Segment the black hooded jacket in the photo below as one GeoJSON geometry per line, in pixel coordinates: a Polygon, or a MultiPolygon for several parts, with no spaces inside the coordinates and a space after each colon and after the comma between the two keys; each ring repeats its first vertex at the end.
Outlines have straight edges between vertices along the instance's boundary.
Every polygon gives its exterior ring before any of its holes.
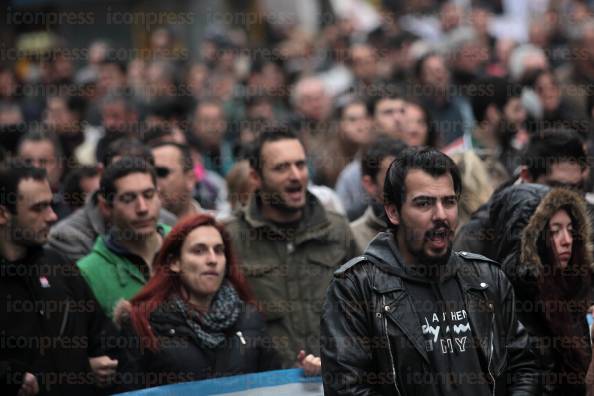
{"type": "Polygon", "coordinates": [[[554,189],[534,184],[523,184],[506,189],[492,204],[489,219],[495,227],[497,237],[493,246],[496,256],[501,259],[503,269],[510,279],[516,292],[518,318],[526,326],[539,357],[540,366],[548,373],[543,378],[544,385],[543,395],[585,395],[584,377],[591,354],[588,328],[585,317],[591,296],[591,267],[592,263],[591,232],[585,201],[578,194],[562,189],[554,189]],[[572,219],[574,232],[572,258],[567,272],[556,277],[550,256],[546,252],[546,232],[549,220],[561,208],[565,209],[572,219]],[[576,343],[570,349],[571,340],[576,343]]]}
{"type": "MultiPolygon", "coordinates": [[[[321,354],[325,395],[440,395],[440,390],[430,379],[433,372],[421,329],[418,310],[405,286],[406,270],[395,245],[392,233],[380,233],[370,244],[363,256],[353,259],[336,271],[328,290],[321,317],[321,354]]],[[[492,395],[541,395],[537,382],[539,374],[534,356],[528,345],[527,333],[516,317],[514,292],[511,285],[497,264],[482,256],[465,252],[452,253],[446,266],[449,279],[454,278],[458,285],[478,349],[481,367],[476,371],[487,376],[492,395]]]]}

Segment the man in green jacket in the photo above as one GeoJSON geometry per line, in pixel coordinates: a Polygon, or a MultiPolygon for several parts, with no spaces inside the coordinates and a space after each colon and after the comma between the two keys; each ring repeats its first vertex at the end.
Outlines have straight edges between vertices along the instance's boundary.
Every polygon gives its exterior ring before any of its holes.
{"type": "Polygon", "coordinates": [[[139,157],[126,157],[108,166],[102,176],[99,193],[99,206],[105,218],[109,219],[110,226],[106,234],[98,237],[90,254],[77,261],[78,267],[107,315],[112,316],[114,307],[118,300],[123,299],[129,300],[141,289],[150,276],[152,263],[162,244],[164,237],[170,228],[164,225],[157,224],[160,207],[160,202],[157,192],[155,172],[151,165],[139,157]]]}
{"type": "Polygon", "coordinates": [[[250,176],[257,186],[257,191],[246,207],[239,211],[227,224],[244,271],[267,321],[268,330],[272,337],[275,347],[281,355],[285,367],[294,366],[297,360],[307,369],[307,362],[319,363],[319,338],[320,313],[326,290],[334,272],[343,259],[349,259],[356,255],[356,246],[347,221],[342,215],[326,210],[315,196],[307,191],[308,179],[307,161],[303,145],[293,133],[282,131],[262,133],[258,139],[250,162],[251,170],[250,176]]]}

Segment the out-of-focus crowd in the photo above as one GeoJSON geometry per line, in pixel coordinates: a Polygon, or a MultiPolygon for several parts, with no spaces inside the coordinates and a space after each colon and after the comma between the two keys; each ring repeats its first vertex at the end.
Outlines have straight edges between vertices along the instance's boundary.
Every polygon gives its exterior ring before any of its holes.
{"type": "MultiPolygon", "coordinates": [[[[327,289],[338,267],[366,251],[369,242],[393,225],[383,208],[388,202],[383,183],[395,158],[407,147],[432,147],[452,158],[461,171],[454,249],[478,253],[500,262],[516,289],[528,290],[516,270],[539,255],[538,263],[551,259],[544,250],[525,251],[543,229],[529,233],[551,187],[578,191],[563,208],[572,216],[571,262],[589,269],[572,293],[572,284],[537,273],[538,285],[529,295],[517,292],[519,301],[576,301],[575,310],[553,315],[548,311],[519,317],[532,334],[585,340],[589,335],[584,319],[591,301],[591,207],[594,204],[594,173],[590,171],[594,124],[594,4],[576,0],[525,1],[325,1],[318,32],[312,35],[298,24],[276,24],[263,17],[258,41],[251,37],[250,26],[208,26],[196,58],[187,59],[186,45],[169,25],[152,31],[148,50],[139,57],[100,37],[89,44],[82,67],[72,58],[67,37],[52,36],[46,48],[0,67],[0,370],[3,394],[97,394],[199,379],[300,366],[307,374],[320,374],[320,316],[327,289]]],[[[577,384],[562,381],[551,392],[585,393],[585,376],[591,356],[589,344],[551,345],[541,359],[551,373],[575,373],[577,384]]],[[[558,212],[546,212],[544,225],[558,212]]]]}

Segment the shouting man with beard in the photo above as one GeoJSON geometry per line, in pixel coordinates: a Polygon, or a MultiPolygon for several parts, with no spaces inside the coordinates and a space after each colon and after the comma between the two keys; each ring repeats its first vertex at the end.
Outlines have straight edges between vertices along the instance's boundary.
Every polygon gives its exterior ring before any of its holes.
{"type": "Polygon", "coordinates": [[[384,185],[384,207],[390,230],[375,237],[362,255],[348,262],[336,271],[327,293],[321,320],[321,355],[325,395],[379,394],[412,395],[540,395],[535,357],[528,347],[528,335],[516,318],[514,293],[511,284],[496,263],[482,256],[466,252],[452,252],[452,240],[457,221],[461,182],[459,171],[451,159],[435,149],[427,148],[418,150],[410,148],[400,153],[388,169],[384,185]]]}
{"type": "Polygon", "coordinates": [[[307,160],[304,147],[295,134],[287,131],[262,132],[255,143],[250,160],[250,176],[258,189],[247,204],[228,222],[227,226],[240,257],[243,270],[255,295],[258,305],[265,315],[269,332],[286,368],[293,366],[297,363],[313,374],[319,367],[319,334],[319,314],[324,300],[324,292],[340,264],[356,255],[356,246],[346,218],[323,207],[319,200],[307,190],[308,182],[307,160]]]}

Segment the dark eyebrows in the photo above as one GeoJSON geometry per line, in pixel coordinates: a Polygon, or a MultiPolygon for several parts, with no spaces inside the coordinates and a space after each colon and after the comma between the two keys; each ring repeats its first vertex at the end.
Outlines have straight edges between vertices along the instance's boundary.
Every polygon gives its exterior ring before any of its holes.
{"type": "Polygon", "coordinates": [[[424,201],[429,201],[434,202],[438,200],[436,199],[446,200],[453,199],[457,200],[458,196],[454,194],[455,195],[450,195],[439,197],[424,195],[419,195],[412,199],[413,202],[424,201]]]}
{"type": "MultiPolygon", "coordinates": [[[[210,246],[207,244],[202,242],[198,242],[190,246],[190,249],[203,248],[207,248],[210,246]]],[[[215,243],[215,244],[211,246],[216,249],[216,248],[223,247],[224,249],[224,243],[215,243]]]]}
{"type": "Polygon", "coordinates": [[[141,190],[141,194],[149,193],[152,192],[156,191],[156,187],[151,187],[146,189],[142,191],[141,190]]]}
{"type": "Polygon", "coordinates": [[[52,202],[52,200],[44,200],[42,201],[38,201],[34,203],[30,206],[30,209],[39,209],[45,207],[51,206],[52,202]]]}

